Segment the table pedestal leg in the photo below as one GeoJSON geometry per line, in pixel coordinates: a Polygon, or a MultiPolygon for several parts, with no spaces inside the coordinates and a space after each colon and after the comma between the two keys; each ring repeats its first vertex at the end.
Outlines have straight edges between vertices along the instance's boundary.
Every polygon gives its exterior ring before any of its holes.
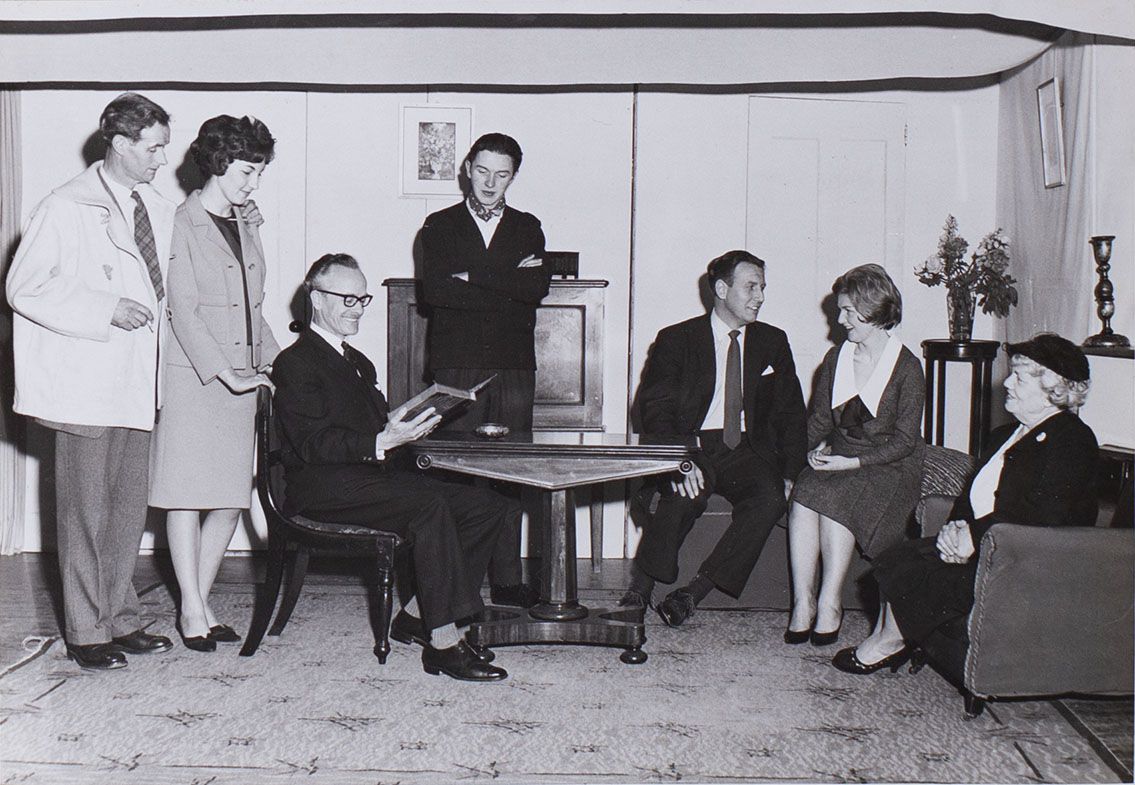
{"type": "Polygon", "coordinates": [[[578,603],[574,508],[570,490],[547,491],[542,506],[544,513],[540,522],[544,549],[539,604],[524,612],[490,606],[471,626],[466,638],[472,645],[483,647],[507,644],[554,643],[582,643],[626,648],[621,657],[623,663],[638,664],[648,659],[641,647],[646,640],[641,608],[604,610],[590,609],[578,603]]]}

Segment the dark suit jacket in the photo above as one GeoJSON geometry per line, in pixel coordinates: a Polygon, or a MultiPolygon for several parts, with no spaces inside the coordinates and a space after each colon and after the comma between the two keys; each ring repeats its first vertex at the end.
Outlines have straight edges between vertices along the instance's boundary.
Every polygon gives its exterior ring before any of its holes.
{"type": "Polygon", "coordinates": [[[353,476],[370,476],[379,468],[392,463],[390,455],[382,462],[375,458],[375,439],[387,422],[388,404],[375,385],[376,376],[373,364],[369,365],[367,381],[360,377],[353,366],[321,337],[310,330],[305,330],[292,345],[280,352],[273,366],[272,378],[277,387],[274,399],[277,426],[280,430],[282,458],[285,468],[289,504],[299,511],[347,497],[343,490],[353,476]]]}
{"type": "Polygon", "coordinates": [[[537,217],[506,206],[488,249],[464,201],[429,216],[422,229],[422,295],[429,315],[427,364],[430,370],[464,368],[535,369],[534,331],[537,307],[549,290],[550,274],[546,266],[518,269],[517,264],[528,255],[542,256],[546,242],[537,217]],[[468,272],[468,282],[451,277],[459,272],[468,272]]]}
{"type": "MultiPolygon", "coordinates": [[[[1002,522],[1042,526],[1093,526],[1096,522],[1098,508],[1095,481],[1098,457],[1098,446],[1093,431],[1073,413],[1061,412],[1049,418],[1029,432],[1006,452],[993,512],[975,521],[970,501],[972,477],[955,503],[950,519],[969,521],[974,545],[978,546],[984,533],[995,523],[1002,522]]],[[[987,450],[980,463],[984,465],[1017,428],[1017,422],[996,429],[991,435],[987,450]]]]}
{"type": "MultiPolygon", "coordinates": [[[[805,464],[806,440],[806,414],[801,390],[788,340],[783,331],[762,321],[746,326],[744,346],[742,391],[747,440],[756,454],[766,457],[785,479],[793,480],[805,464]]],[[[656,338],[643,377],[639,393],[644,433],[663,435],[697,435],[712,400],[716,376],[716,361],[709,314],[664,328],[656,338]]]]}

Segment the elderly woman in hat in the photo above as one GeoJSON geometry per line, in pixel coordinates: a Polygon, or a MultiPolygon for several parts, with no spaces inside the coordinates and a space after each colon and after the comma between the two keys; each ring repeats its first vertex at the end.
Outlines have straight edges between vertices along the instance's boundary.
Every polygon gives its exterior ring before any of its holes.
{"type": "Polygon", "coordinates": [[[875,559],[874,572],[884,603],[874,630],[858,647],[840,650],[833,659],[834,667],[852,674],[869,674],[886,667],[894,671],[930,636],[945,636],[962,662],[968,645],[965,622],[973,605],[978,548],[985,532],[995,523],[1004,522],[1037,526],[1092,526],[1097,518],[1097,499],[1094,485],[1098,448],[1093,431],[1077,417],[1090,386],[1088,359],[1078,347],[1058,335],[1046,333],[1006,347],[1010,360],[1010,375],[1005,379],[1006,409],[1017,421],[992,432],[988,450],[937,537],[899,543],[875,559]]]}

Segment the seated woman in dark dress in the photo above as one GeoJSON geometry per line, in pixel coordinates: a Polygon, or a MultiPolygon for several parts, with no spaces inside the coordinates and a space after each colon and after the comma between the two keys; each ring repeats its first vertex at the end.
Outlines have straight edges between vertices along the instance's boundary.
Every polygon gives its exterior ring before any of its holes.
{"type": "Polygon", "coordinates": [[[834,667],[852,674],[869,674],[886,667],[896,671],[918,645],[934,637],[937,643],[947,642],[952,663],[936,663],[949,672],[960,673],[968,645],[965,622],[973,606],[978,547],[985,532],[997,522],[1039,526],[1094,526],[1098,507],[1094,484],[1099,449],[1093,432],[1077,415],[1090,385],[1088,360],[1078,347],[1055,334],[1040,334],[1026,342],[1007,345],[1011,371],[1004,383],[1007,392],[1005,408],[1020,423],[996,429],[990,437],[989,451],[954,506],[950,518],[937,537],[905,542],[887,550],[874,561],[874,572],[884,604],[874,631],[857,647],[840,650],[833,659],[834,667]]]}
{"type": "Polygon", "coordinates": [[[793,592],[792,614],[783,640],[789,644],[831,645],[837,641],[843,615],[842,594],[849,563],[856,545],[871,559],[904,538],[907,520],[918,502],[925,446],[920,433],[925,385],[921,364],[893,332],[902,319],[902,296],[884,268],[874,263],[853,268],[835,280],[832,288],[840,311],[839,322],[847,331],[847,341],[829,351],[817,372],[807,426],[808,464],[797,478],[787,521],[793,592]],[[822,573],[818,594],[815,588],[822,561],[822,573]]]}

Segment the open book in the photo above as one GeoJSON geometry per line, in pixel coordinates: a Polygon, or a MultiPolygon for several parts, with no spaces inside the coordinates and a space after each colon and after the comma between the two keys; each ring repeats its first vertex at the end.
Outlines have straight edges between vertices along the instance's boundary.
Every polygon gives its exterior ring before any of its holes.
{"type": "Polygon", "coordinates": [[[428,408],[433,407],[436,413],[444,417],[449,413],[469,402],[476,400],[476,393],[487,385],[495,378],[494,374],[467,390],[436,383],[414,396],[402,405],[406,410],[402,420],[410,420],[417,416],[428,408]]]}

